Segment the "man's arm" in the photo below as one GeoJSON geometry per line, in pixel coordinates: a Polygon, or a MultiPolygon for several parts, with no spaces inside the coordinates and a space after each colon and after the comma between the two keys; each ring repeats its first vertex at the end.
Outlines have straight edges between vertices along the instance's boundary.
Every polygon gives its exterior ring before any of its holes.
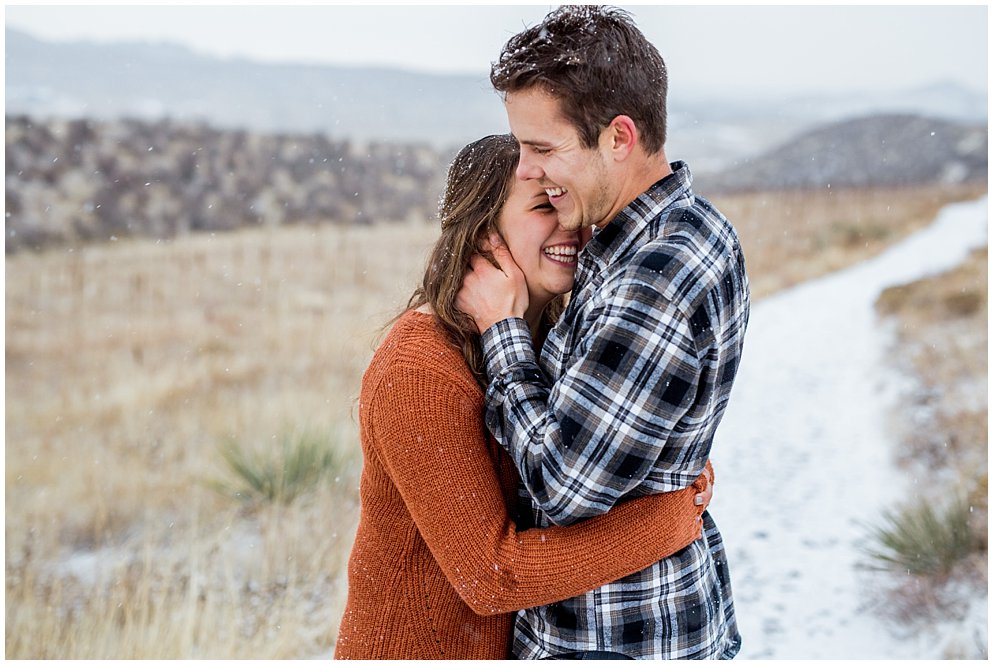
{"type": "MultiPolygon", "coordinates": [[[[629,280],[607,299],[587,337],[578,345],[582,352],[553,386],[539,367],[526,324],[520,318],[505,318],[484,330],[482,341],[490,383],[487,393],[486,423],[512,457],[531,496],[555,524],[567,524],[606,511],[641,482],[656,467],[669,436],[694,401],[700,370],[689,321],[648,285],[629,280]]],[[[662,480],[669,490],[690,485],[700,469],[686,469],[677,456],[664,462],[673,472],[662,480]]],[[[475,271],[473,289],[498,289],[505,287],[484,268],[475,271]]],[[[460,292],[460,308],[474,316],[469,292],[460,292]]],[[[494,252],[506,275],[509,255],[504,256],[497,248],[494,252]]],[[[492,312],[482,312],[481,318],[496,318],[492,312]]]]}
{"type": "Polygon", "coordinates": [[[638,571],[686,547],[701,536],[700,516],[710,499],[711,466],[685,490],[646,497],[628,502],[608,514],[568,528],[554,527],[519,531],[507,511],[493,458],[488,454],[485,433],[479,420],[479,403],[447,374],[443,375],[416,363],[395,362],[374,393],[363,398],[374,449],[441,570],[462,599],[478,614],[508,612],[573,597],[638,571]],[[437,386],[425,396],[424,385],[437,386]]]}

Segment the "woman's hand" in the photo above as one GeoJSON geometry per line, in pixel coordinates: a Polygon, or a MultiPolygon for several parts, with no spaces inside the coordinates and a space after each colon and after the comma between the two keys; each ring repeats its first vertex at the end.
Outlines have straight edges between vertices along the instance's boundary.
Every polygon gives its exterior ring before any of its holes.
{"type": "Polygon", "coordinates": [[[702,521],[702,513],[706,511],[713,497],[713,487],[714,475],[713,468],[709,460],[703,472],[692,485],[697,489],[697,493],[694,498],[694,502],[696,506],[700,507],[700,514],[696,520],[702,521]]]}

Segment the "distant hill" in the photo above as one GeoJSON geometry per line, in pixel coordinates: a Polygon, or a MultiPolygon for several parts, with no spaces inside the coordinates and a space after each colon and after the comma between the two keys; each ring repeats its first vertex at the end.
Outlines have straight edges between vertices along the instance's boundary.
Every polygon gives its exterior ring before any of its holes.
{"type": "MultiPolygon", "coordinates": [[[[485,76],[433,75],[395,69],[263,64],[245,60],[208,57],[170,44],[48,43],[10,29],[6,30],[6,251],[131,235],[165,237],[201,230],[222,230],[254,225],[354,223],[423,219],[434,215],[446,168],[456,148],[482,134],[506,131],[504,109],[485,76]]],[[[987,97],[957,86],[936,83],[934,88],[903,93],[769,99],[722,96],[687,96],[675,84],[670,94],[668,158],[690,162],[699,192],[966,182],[987,177],[987,97]]]]}
{"type": "Polygon", "coordinates": [[[901,186],[921,184],[953,184],[988,180],[988,130],[986,126],[956,123],[940,119],[911,115],[894,114],[869,116],[834,123],[805,132],[775,149],[761,155],[743,160],[732,168],[706,178],[706,187],[711,190],[727,191],[838,187],[901,186]]]}
{"type": "Polygon", "coordinates": [[[224,59],[202,56],[184,47],[165,44],[103,44],[45,42],[11,29],[6,29],[6,113],[75,118],[115,119],[125,117],[152,120],[168,117],[183,121],[204,121],[219,127],[248,129],[265,132],[327,133],[334,137],[356,141],[374,140],[427,141],[438,144],[465,144],[487,128],[490,133],[506,130],[506,119],[500,100],[490,87],[487,76],[437,75],[392,69],[256,63],[245,59],[224,59]]]}
{"type": "MultiPolygon", "coordinates": [[[[336,140],[426,142],[447,150],[489,133],[508,131],[500,99],[490,88],[486,71],[476,76],[427,74],[396,69],[274,64],[210,57],[170,44],[122,44],[58,43],[41,41],[19,31],[6,29],[6,113],[39,118],[73,118],[202,121],[215,127],[271,133],[324,133],[336,140]]],[[[741,159],[761,153],[812,127],[855,116],[884,112],[902,112],[986,124],[987,91],[975,92],[948,83],[897,94],[872,93],[838,96],[762,98],[725,95],[720,89],[705,97],[683,90],[675,76],[670,88],[668,157],[688,161],[696,173],[714,172],[741,159]]]]}

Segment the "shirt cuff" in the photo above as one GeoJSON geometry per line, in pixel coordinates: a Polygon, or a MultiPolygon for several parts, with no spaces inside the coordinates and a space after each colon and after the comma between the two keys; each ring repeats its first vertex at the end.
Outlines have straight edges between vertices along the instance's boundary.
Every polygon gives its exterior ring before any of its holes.
{"type": "Polygon", "coordinates": [[[536,364],[537,360],[529,327],[523,318],[506,318],[491,326],[481,335],[481,345],[483,352],[487,375],[492,380],[502,372],[518,363],[527,363],[536,364]]]}

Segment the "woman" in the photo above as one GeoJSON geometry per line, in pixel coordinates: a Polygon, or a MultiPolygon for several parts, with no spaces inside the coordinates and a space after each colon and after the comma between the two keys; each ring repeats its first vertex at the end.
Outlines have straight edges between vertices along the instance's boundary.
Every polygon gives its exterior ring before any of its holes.
{"type": "Polygon", "coordinates": [[[509,457],[486,432],[482,421],[484,370],[475,324],[454,308],[455,297],[472,254],[480,250],[490,233],[498,230],[526,277],[531,302],[526,318],[539,341],[561,307],[561,296],[572,288],[580,237],[559,229],[555,212],[540,186],[514,178],[519,146],[511,136],[490,136],[464,147],[452,164],[441,209],[442,235],[434,249],[422,283],[375,354],[363,378],[360,400],[360,433],[365,460],[361,481],[361,517],[349,564],[349,593],[336,647],[335,658],[507,659],[514,610],[569,598],[642,569],[699,538],[702,506],[695,506],[696,494],[708,484],[702,475],[690,489],[621,503],[608,513],[572,526],[518,531],[506,507],[516,505],[517,476],[509,457]]]}

